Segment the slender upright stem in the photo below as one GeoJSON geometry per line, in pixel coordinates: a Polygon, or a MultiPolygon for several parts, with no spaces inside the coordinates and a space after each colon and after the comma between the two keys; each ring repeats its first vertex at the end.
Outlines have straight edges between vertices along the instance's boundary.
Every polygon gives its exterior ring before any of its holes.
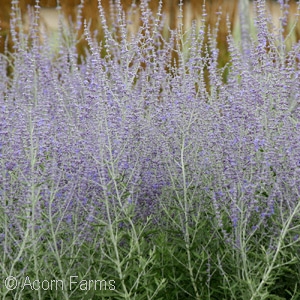
{"type": "Polygon", "coordinates": [[[239,0],[239,12],[240,28],[241,36],[242,50],[244,57],[246,54],[247,49],[249,49],[250,33],[250,11],[249,0],[239,0]]]}

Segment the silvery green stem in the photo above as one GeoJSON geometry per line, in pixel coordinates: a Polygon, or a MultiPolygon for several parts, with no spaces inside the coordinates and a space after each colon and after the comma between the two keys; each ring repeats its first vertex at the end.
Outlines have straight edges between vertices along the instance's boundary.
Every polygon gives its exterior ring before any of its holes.
{"type": "Polygon", "coordinates": [[[245,54],[246,50],[249,49],[250,29],[250,13],[249,0],[240,0],[239,3],[239,10],[240,30],[241,35],[242,51],[245,56],[245,54]]]}

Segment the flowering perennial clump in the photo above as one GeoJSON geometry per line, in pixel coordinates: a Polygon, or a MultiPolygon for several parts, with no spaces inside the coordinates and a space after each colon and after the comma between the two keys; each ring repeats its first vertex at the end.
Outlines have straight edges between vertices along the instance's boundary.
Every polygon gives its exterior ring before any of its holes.
{"type": "MultiPolygon", "coordinates": [[[[110,299],[163,299],[161,292],[171,286],[178,290],[177,296],[208,300],[206,292],[220,299],[265,299],[266,292],[276,292],[276,280],[281,266],[292,265],[287,273],[292,272],[299,250],[279,261],[281,251],[299,243],[300,157],[300,118],[299,43],[287,48],[282,38],[282,31],[269,31],[263,1],[256,1],[255,33],[249,36],[247,49],[237,45],[232,36],[228,36],[230,62],[222,69],[218,68],[218,50],[215,45],[215,34],[204,27],[198,28],[194,25],[185,35],[180,29],[170,32],[168,41],[162,36],[160,14],[154,17],[143,0],[141,4],[141,27],[135,35],[127,35],[125,18],[118,4],[114,6],[116,21],[109,28],[99,5],[106,40],[99,44],[90,36],[87,24],[85,35],[89,47],[84,58],[78,56],[76,49],[77,38],[75,32],[61,32],[57,52],[48,47],[46,36],[41,43],[36,33],[37,7],[35,20],[27,34],[12,27],[16,52],[0,56],[0,216],[1,272],[3,277],[18,274],[28,274],[34,278],[42,278],[41,263],[52,265],[52,276],[74,275],[81,261],[95,257],[102,261],[99,267],[84,268],[113,278],[119,291],[110,299]],[[174,257],[178,254],[160,247],[151,249],[145,254],[141,249],[145,240],[149,245],[159,229],[170,234],[160,238],[166,244],[181,240],[182,248],[177,253],[187,253],[187,258],[178,268],[188,270],[189,283],[178,277],[178,283],[172,281],[178,269],[157,276],[164,265],[155,265],[154,260],[166,256],[174,257]],[[233,250],[231,259],[235,258],[242,287],[237,291],[215,291],[213,287],[237,282],[225,252],[220,256],[209,249],[211,244],[219,251],[227,247],[233,250]],[[267,261],[263,270],[258,269],[260,256],[267,261]],[[130,264],[137,265],[137,270],[130,272],[126,269],[130,264]],[[113,265],[104,269],[104,260],[113,265]],[[212,237],[224,241],[216,245],[212,237]],[[151,281],[151,271],[159,280],[151,281]],[[203,217],[209,225],[201,227],[203,217]]],[[[75,299],[81,290],[73,293],[63,290],[50,299],[75,299]]],[[[32,299],[29,289],[14,291],[24,299],[32,299]]],[[[44,299],[49,291],[38,290],[35,294],[36,299],[44,299]]],[[[284,286],[296,297],[299,282],[292,288],[284,286]]],[[[11,292],[2,288],[3,298],[11,292]]],[[[100,299],[100,294],[92,294],[91,299],[100,299]]],[[[166,259],[165,264],[176,264],[166,259]]]]}

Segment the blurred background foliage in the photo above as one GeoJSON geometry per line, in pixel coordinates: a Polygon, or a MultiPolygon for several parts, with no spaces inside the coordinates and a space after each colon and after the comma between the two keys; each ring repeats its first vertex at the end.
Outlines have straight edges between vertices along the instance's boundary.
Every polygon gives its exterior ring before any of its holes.
{"type": "MultiPolygon", "coordinates": [[[[182,3],[184,31],[191,25],[192,20],[196,20],[199,25],[201,21],[204,7],[203,3],[205,2],[206,18],[206,28],[217,29],[217,46],[219,50],[219,66],[223,67],[229,60],[228,48],[226,39],[228,31],[227,20],[227,16],[231,24],[230,28],[231,32],[239,32],[239,2],[244,0],[183,0],[182,3]],[[215,27],[218,23],[218,28],[215,27]]],[[[12,52],[12,41],[10,38],[10,20],[12,0],[0,0],[0,52],[4,52],[5,48],[12,52]]],[[[83,0],[82,17],[90,22],[90,29],[91,33],[97,32],[97,39],[100,40],[104,37],[101,28],[101,22],[99,18],[98,4],[98,0],[83,0]]],[[[168,26],[172,29],[176,28],[178,24],[179,6],[179,0],[164,0],[162,9],[167,17],[166,21],[168,26]]],[[[61,11],[65,14],[66,19],[76,24],[77,9],[80,4],[80,0],[60,0],[61,11]]],[[[56,11],[57,4],[57,0],[40,0],[39,4],[45,18],[39,19],[43,22],[47,16],[56,11]]],[[[287,35],[297,15],[297,1],[290,0],[288,10],[289,12],[285,35],[287,35]]],[[[280,19],[280,7],[277,1],[267,0],[267,5],[275,23],[280,19]]],[[[36,0],[19,0],[19,7],[24,19],[29,7],[35,5],[36,0]]],[[[79,55],[84,55],[87,44],[84,38],[77,45],[79,55]]],[[[122,7],[127,14],[132,7],[132,0],[121,0],[122,7]]],[[[292,41],[299,41],[300,37],[300,27],[298,23],[293,30],[292,41]]],[[[157,12],[159,0],[149,0],[149,6],[154,13],[157,12]]],[[[111,0],[102,0],[101,2],[107,17],[109,14],[109,8],[111,0]]],[[[82,36],[84,29],[82,24],[77,35],[82,36]]],[[[46,27],[48,26],[50,31],[54,28],[50,26],[51,20],[47,20],[46,27]]],[[[249,8],[249,16],[251,19],[251,13],[249,8]]],[[[138,20],[135,26],[138,27],[138,20]]],[[[139,0],[135,3],[139,5],[139,0]]]]}

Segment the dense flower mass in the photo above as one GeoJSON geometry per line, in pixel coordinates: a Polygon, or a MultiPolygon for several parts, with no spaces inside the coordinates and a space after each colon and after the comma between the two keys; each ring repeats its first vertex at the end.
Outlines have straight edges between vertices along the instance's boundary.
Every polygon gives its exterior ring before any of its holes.
{"type": "MultiPolygon", "coordinates": [[[[300,188],[300,117],[299,44],[294,44],[289,50],[282,42],[281,32],[269,31],[263,9],[263,1],[257,1],[257,17],[254,36],[249,37],[248,46],[243,52],[230,35],[228,41],[231,60],[222,70],[218,68],[218,53],[212,32],[207,32],[207,28],[193,26],[184,36],[180,30],[173,31],[166,40],[160,30],[160,15],[152,16],[144,1],[141,29],[133,36],[128,36],[122,14],[116,14],[117,20],[110,29],[103,18],[105,40],[102,45],[93,40],[87,29],[85,35],[89,45],[85,58],[79,58],[76,49],[76,36],[73,32],[61,33],[57,52],[53,52],[46,39],[42,43],[35,35],[34,27],[28,35],[15,32],[15,53],[0,56],[0,221],[0,242],[4,257],[18,261],[26,271],[28,264],[21,259],[27,245],[23,238],[30,236],[36,244],[42,243],[46,250],[54,252],[70,240],[80,243],[95,243],[100,227],[113,223],[114,217],[119,227],[134,226],[123,220],[129,216],[137,224],[151,218],[152,226],[164,226],[168,217],[165,206],[176,207],[184,212],[179,218],[184,232],[187,223],[193,226],[200,214],[206,214],[227,242],[241,248],[241,238],[266,230],[266,235],[281,231],[278,221],[285,224],[293,213],[299,210],[300,188]],[[242,233],[237,229],[244,228],[242,233]]],[[[295,216],[288,225],[295,228],[299,225],[299,217],[295,216]]],[[[273,238],[262,238],[272,250],[275,246],[273,238]]],[[[185,234],[185,244],[189,241],[185,234]]]]}

